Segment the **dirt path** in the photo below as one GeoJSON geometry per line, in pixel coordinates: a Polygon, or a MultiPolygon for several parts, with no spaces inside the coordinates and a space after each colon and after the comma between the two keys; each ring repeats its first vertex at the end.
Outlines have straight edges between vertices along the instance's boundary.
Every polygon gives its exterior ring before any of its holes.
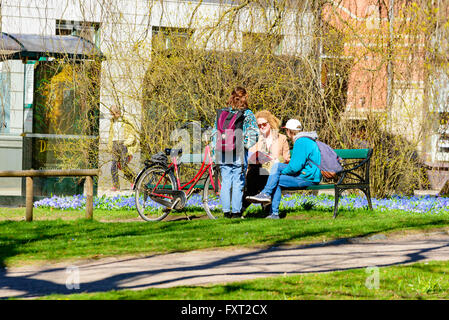
{"type": "Polygon", "coordinates": [[[237,281],[278,275],[333,271],[374,266],[380,267],[432,260],[449,260],[449,233],[446,229],[438,232],[409,234],[377,235],[366,238],[344,239],[330,242],[299,246],[284,246],[254,249],[247,248],[216,250],[206,250],[139,257],[116,257],[90,261],[83,261],[42,266],[34,266],[11,268],[0,271],[0,298],[15,297],[31,298],[54,293],[67,294],[81,292],[94,292],[124,289],[137,290],[152,287],[168,287],[186,285],[201,285],[237,281]]]}

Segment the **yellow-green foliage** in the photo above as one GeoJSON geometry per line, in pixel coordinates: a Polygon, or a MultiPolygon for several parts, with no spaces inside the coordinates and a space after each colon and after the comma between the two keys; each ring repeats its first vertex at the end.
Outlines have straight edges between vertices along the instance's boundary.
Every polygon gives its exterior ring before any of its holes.
{"type": "MultiPolygon", "coordinates": [[[[412,193],[414,189],[425,187],[426,181],[417,151],[428,148],[424,142],[429,141],[433,118],[426,115],[431,101],[430,78],[437,71],[448,74],[448,52],[437,48],[448,43],[447,3],[422,0],[398,5],[391,35],[385,12],[388,6],[381,5],[381,20],[370,24],[379,28],[368,31],[363,20],[348,21],[347,16],[334,5],[332,15],[340,25],[325,21],[321,13],[331,3],[327,1],[305,1],[300,3],[288,1],[244,1],[234,6],[224,5],[218,16],[205,16],[201,11],[202,2],[184,3],[188,16],[180,27],[183,35],[167,32],[169,25],[159,26],[159,36],[150,37],[151,26],[136,39],[130,27],[130,43],[114,42],[104,50],[108,60],[101,68],[102,89],[123,109],[133,108],[142,111],[132,118],[137,124],[143,159],[171,145],[170,133],[186,121],[200,121],[203,126],[213,126],[217,109],[226,106],[226,101],[234,86],[244,86],[249,94],[249,105],[254,112],[264,109],[270,110],[284,122],[292,117],[299,118],[306,131],[316,131],[321,139],[336,148],[353,148],[369,146],[374,148],[371,172],[372,178],[372,191],[375,196],[383,196],[395,193],[412,193]],[[421,128],[413,141],[407,136],[392,132],[389,122],[390,102],[385,98],[380,106],[376,99],[385,95],[387,76],[391,79],[392,101],[406,101],[408,92],[417,82],[425,97],[411,106],[411,115],[423,114],[421,128]],[[347,115],[348,90],[356,70],[363,70],[362,86],[371,89],[371,97],[367,97],[361,122],[347,115]],[[123,71],[120,77],[109,77],[115,59],[119,60],[123,71]],[[142,79],[131,71],[137,65],[144,69],[142,79]],[[293,46],[288,47],[283,41],[292,36],[293,46]],[[308,49],[296,50],[302,40],[308,49]],[[382,88],[376,87],[379,79],[384,79],[382,88]],[[361,46],[346,46],[355,42],[361,46]],[[441,38],[433,38],[438,33],[441,38]]],[[[95,134],[89,127],[88,114],[98,117],[99,69],[97,64],[94,71],[78,67],[66,83],[76,88],[80,98],[77,103],[88,104],[83,110],[98,110],[80,115],[85,121],[79,122],[79,132],[86,135],[95,134]]],[[[74,144],[61,144],[61,158],[64,167],[84,167],[90,164],[105,165],[98,160],[98,148],[91,138],[74,144]]],[[[103,10],[122,30],[127,28],[124,13],[117,8],[103,4],[103,10]]],[[[157,8],[164,7],[165,1],[151,2],[149,16],[154,22],[166,18],[156,14],[157,8]]],[[[55,110],[58,104],[50,103],[48,111],[55,110]]]]}

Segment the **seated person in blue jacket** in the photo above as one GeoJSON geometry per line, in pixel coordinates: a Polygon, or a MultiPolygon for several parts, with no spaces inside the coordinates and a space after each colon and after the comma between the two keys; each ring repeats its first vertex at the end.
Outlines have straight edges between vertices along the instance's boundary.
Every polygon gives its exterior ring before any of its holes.
{"type": "Polygon", "coordinates": [[[315,141],[318,138],[316,132],[302,132],[302,126],[299,120],[295,119],[291,119],[287,121],[285,128],[287,136],[294,142],[290,163],[286,164],[278,162],[274,164],[271,170],[266,184],[263,190],[258,194],[254,196],[250,196],[246,197],[247,201],[271,204],[271,214],[266,218],[273,219],[279,219],[279,207],[281,199],[281,188],[304,188],[314,184],[319,184],[321,177],[321,173],[320,168],[307,159],[310,159],[317,164],[321,164],[321,155],[318,147],[315,141]]]}

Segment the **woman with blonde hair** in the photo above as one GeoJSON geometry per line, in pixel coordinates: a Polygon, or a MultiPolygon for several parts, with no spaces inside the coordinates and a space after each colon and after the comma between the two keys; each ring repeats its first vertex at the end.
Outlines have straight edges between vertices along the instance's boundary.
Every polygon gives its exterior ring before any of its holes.
{"type": "Polygon", "coordinates": [[[283,134],[278,133],[281,121],[268,110],[263,110],[256,113],[256,119],[259,130],[259,138],[257,142],[250,150],[250,152],[254,152],[258,151],[269,155],[273,160],[277,160],[280,162],[288,162],[290,159],[290,152],[287,137],[283,134]]]}
{"type": "Polygon", "coordinates": [[[249,196],[257,194],[262,190],[266,183],[272,166],[275,162],[288,163],[290,160],[290,152],[287,137],[283,134],[278,133],[281,121],[268,110],[263,110],[258,112],[255,115],[259,131],[259,138],[257,142],[249,151],[251,155],[249,159],[249,166],[246,178],[246,188],[243,203],[243,207],[245,208],[250,205],[246,200],[246,196],[249,196]]]}

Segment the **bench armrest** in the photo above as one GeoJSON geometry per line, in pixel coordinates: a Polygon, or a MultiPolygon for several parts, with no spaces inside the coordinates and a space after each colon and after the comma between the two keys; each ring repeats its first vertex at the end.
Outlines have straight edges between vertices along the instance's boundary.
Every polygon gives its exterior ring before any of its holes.
{"type": "Polygon", "coordinates": [[[342,184],[348,174],[354,179],[355,178],[360,182],[366,182],[367,179],[369,179],[369,164],[372,154],[373,149],[369,149],[368,153],[366,158],[363,159],[355,165],[353,167],[345,169],[342,171],[338,173],[339,178],[337,183],[335,184],[342,184]],[[364,173],[365,177],[360,176],[360,175],[355,173],[354,171],[362,167],[365,166],[365,171],[364,173]]]}

